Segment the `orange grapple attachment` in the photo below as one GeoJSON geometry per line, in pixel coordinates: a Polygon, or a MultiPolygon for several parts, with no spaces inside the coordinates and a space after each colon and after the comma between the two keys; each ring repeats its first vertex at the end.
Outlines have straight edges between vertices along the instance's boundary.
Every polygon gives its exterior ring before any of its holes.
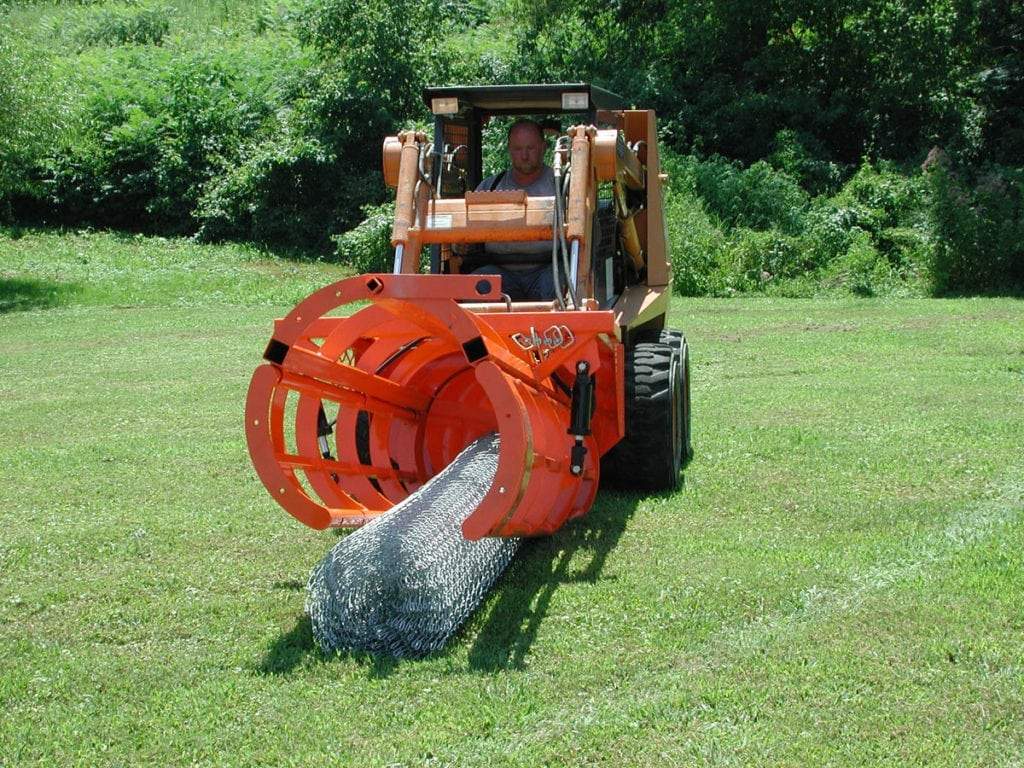
{"type": "Polygon", "coordinates": [[[494,276],[381,274],[349,278],[317,291],[277,323],[262,366],[252,376],[246,404],[246,435],[252,462],[268,491],[290,514],[313,528],[361,525],[398,503],[449,464],[469,442],[492,431],[501,435],[496,478],[481,504],[462,523],[465,538],[548,535],[590,508],[598,486],[599,457],[623,435],[622,349],[611,312],[476,312],[458,302],[493,302],[500,296],[500,279],[494,276]],[[570,435],[573,382],[581,364],[601,386],[589,421],[590,435],[570,435]],[[371,302],[348,317],[330,313],[359,300],[371,302]],[[331,426],[325,414],[337,407],[337,419],[331,426]]]}

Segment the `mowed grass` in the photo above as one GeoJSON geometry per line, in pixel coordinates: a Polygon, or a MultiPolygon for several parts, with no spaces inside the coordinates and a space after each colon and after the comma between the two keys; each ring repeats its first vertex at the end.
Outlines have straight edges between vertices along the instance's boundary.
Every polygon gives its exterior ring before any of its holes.
{"type": "Polygon", "coordinates": [[[106,235],[29,233],[17,240],[0,236],[0,270],[7,297],[32,293],[19,284],[76,285],[46,300],[10,301],[0,319],[0,467],[0,765],[856,765],[1020,765],[1024,754],[1024,304],[1015,300],[895,301],[674,300],[671,324],[686,330],[692,347],[695,456],[679,493],[648,498],[603,492],[591,514],[552,537],[527,544],[479,612],[444,652],[424,660],[397,662],[358,655],[325,658],[314,648],[303,612],[305,576],[338,537],[305,529],[274,505],[249,466],[242,431],[243,395],[276,318],[307,291],[343,273],[325,265],[283,262],[241,249],[106,235]]]}

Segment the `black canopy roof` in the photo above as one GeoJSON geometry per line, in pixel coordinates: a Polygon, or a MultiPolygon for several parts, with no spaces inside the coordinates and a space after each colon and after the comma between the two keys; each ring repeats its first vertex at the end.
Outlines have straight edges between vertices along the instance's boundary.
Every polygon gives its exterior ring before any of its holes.
{"type": "Polygon", "coordinates": [[[426,105],[431,109],[434,98],[458,98],[460,112],[468,107],[481,110],[491,114],[586,112],[599,109],[625,109],[629,107],[622,97],[596,86],[586,83],[562,83],[558,84],[533,84],[469,86],[445,86],[424,88],[423,95],[426,105]],[[563,94],[586,94],[586,104],[578,96],[573,100],[577,103],[567,109],[564,105],[563,94]]]}

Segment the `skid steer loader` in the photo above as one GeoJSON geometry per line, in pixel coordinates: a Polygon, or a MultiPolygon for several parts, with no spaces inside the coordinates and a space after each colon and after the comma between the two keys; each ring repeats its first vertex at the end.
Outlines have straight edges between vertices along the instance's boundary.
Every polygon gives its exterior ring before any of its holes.
{"type": "Polygon", "coordinates": [[[245,412],[248,448],[258,475],[274,499],[298,520],[316,529],[366,526],[342,540],[312,574],[307,604],[315,634],[326,649],[362,648],[395,655],[414,655],[438,649],[474,608],[514,553],[518,538],[550,534],[590,509],[600,482],[652,491],[676,488],[691,449],[688,345],[682,333],[664,327],[671,292],[655,114],[627,108],[620,97],[587,83],[427,88],[423,96],[434,117],[433,137],[411,130],[383,140],[383,167],[386,184],[396,189],[392,272],[347,278],[315,292],[275,324],[264,358],[252,377],[245,412]],[[552,189],[544,195],[477,189],[483,177],[483,129],[488,119],[525,115],[555,126],[552,189]],[[487,242],[550,242],[550,266],[557,293],[552,301],[514,301],[502,293],[499,276],[473,273],[475,250],[487,242]]]}

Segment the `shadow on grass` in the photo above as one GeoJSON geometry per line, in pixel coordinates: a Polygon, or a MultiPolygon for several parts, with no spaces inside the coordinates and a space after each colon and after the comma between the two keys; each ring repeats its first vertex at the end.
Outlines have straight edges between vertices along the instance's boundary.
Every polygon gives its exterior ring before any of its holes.
{"type": "Polygon", "coordinates": [[[478,672],[522,667],[557,589],[565,583],[597,583],[608,556],[619,540],[641,499],[639,495],[602,491],[588,514],[566,526],[554,536],[527,540],[496,589],[497,597],[469,652],[469,667],[478,672]]]}
{"type": "Polygon", "coordinates": [[[1024,266],[1013,277],[1005,276],[998,285],[971,288],[951,287],[937,290],[930,294],[930,298],[946,299],[993,298],[999,298],[1024,299],[1024,266]]]}
{"type": "Polygon", "coordinates": [[[4,279],[0,278],[0,314],[39,309],[45,309],[65,305],[81,290],[78,285],[45,280],[14,278],[4,279]]]}
{"type": "Polygon", "coordinates": [[[308,616],[304,614],[299,616],[291,630],[281,635],[268,650],[257,669],[261,673],[265,675],[278,675],[288,673],[301,663],[307,656],[318,651],[315,645],[312,633],[311,622],[308,616]]]}
{"type": "Polygon", "coordinates": [[[308,659],[321,663],[327,663],[337,659],[348,659],[366,668],[371,678],[387,678],[399,664],[400,660],[384,656],[377,656],[364,652],[342,652],[327,656],[317,647],[312,634],[311,620],[308,615],[302,614],[297,619],[292,629],[278,638],[269,649],[256,669],[262,675],[286,675],[308,659]]]}
{"type": "MultiPolygon", "coordinates": [[[[569,583],[595,583],[599,580],[608,556],[619,540],[643,496],[602,490],[589,514],[566,526],[555,535],[526,541],[508,569],[495,587],[492,606],[469,651],[469,669],[477,671],[492,671],[522,667],[558,588],[569,583]]],[[[263,675],[286,675],[310,657],[326,663],[336,659],[347,659],[367,669],[370,677],[387,678],[403,661],[362,652],[324,655],[314,641],[309,616],[300,615],[291,630],[281,635],[268,650],[257,669],[263,675]]],[[[427,657],[432,658],[451,653],[458,640],[454,639],[445,650],[427,657]]],[[[274,585],[292,589],[299,582],[286,582],[274,585]]]]}

